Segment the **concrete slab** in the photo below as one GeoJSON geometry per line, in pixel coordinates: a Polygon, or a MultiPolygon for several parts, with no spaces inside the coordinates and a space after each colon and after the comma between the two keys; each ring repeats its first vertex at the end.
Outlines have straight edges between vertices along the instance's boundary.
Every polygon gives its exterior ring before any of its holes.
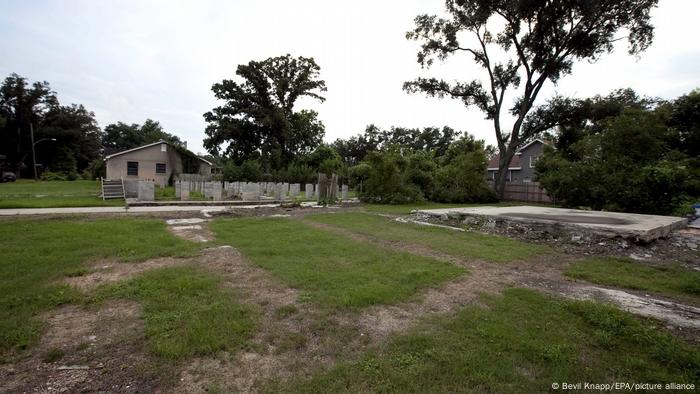
{"type": "Polygon", "coordinates": [[[644,242],[649,242],[662,237],[667,237],[672,231],[686,226],[687,220],[683,218],[665,216],[579,210],[531,206],[515,206],[511,207],[473,207],[419,210],[418,214],[447,219],[474,217],[489,220],[518,222],[527,224],[556,226],[572,230],[586,230],[602,236],[611,237],[621,237],[644,242]]]}

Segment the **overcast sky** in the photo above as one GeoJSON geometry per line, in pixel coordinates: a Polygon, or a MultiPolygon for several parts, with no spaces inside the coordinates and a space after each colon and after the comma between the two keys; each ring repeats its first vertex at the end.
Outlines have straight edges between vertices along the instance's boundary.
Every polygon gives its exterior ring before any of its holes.
{"type": "MultiPolygon", "coordinates": [[[[423,71],[415,60],[418,43],[405,40],[405,32],[413,26],[413,18],[418,14],[443,12],[443,0],[274,1],[32,1],[0,0],[0,77],[15,72],[32,80],[48,80],[63,104],[79,103],[94,111],[101,128],[116,121],[142,123],[147,117],[159,121],[167,131],[187,141],[190,149],[201,153],[205,125],[202,114],[217,105],[210,85],[225,78],[234,78],[236,65],[288,53],[315,58],[328,88],[326,103],[303,101],[300,106],[317,110],[326,127],[326,142],[362,132],[366,125],[419,127],[448,125],[494,143],[492,126],[477,109],[465,109],[459,102],[403,93],[402,82],[421,76],[469,79],[479,75],[470,58],[462,55],[423,71]]],[[[700,0],[661,0],[652,17],[657,32],[652,47],[637,59],[626,54],[624,42],[616,52],[593,64],[581,63],[555,87],[548,85],[540,96],[540,102],[556,92],[582,98],[632,86],[639,94],[672,98],[700,86],[700,44],[697,19],[700,14],[700,0]]]]}

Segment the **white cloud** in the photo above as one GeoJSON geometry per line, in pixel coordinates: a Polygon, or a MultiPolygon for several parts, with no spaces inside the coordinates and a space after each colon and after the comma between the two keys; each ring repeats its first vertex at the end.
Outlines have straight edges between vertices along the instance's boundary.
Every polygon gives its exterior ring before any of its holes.
{"type": "MultiPolygon", "coordinates": [[[[442,12],[442,0],[412,0],[335,2],[325,1],[73,1],[15,2],[6,0],[0,17],[0,74],[16,72],[33,80],[49,80],[63,103],[78,102],[95,112],[102,126],[116,121],[143,122],[147,117],[160,121],[167,130],[185,139],[194,151],[203,151],[204,125],[202,114],[216,105],[210,86],[224,78],[232,78],[238,64],[287,53],[315,57],[328,86],[327,101],[322,104],[306,100],[301,103],[317,110],[327,129],[326,140],[358,134],[371,122],[386,128],[392,125],[414,126],[447,125],[471,132],[493,144],[491,124],[475,109],[467,110],[458,102],[405,94],[401,88],[403,82],[420,75],[467,79],[477,71],[467,57],[453,59],[428,71],[422,70],[415,61],[416,44],[403,38],[417,14],[442,12]]],[[[584,97],[631,85],[641,94],[671,98],[699,86],[696,65],[700,55],[700,44],[695,40],[684,40],[700,9],[700,3],[690,0],[663,0],[653,15],[656,32],[655,44],[638,60],[625,54],[624,47],[595,64],[577,64],[573,75],[564,78],[556,88],[548,86],[541,99],[555,92],[584,97]]]]}

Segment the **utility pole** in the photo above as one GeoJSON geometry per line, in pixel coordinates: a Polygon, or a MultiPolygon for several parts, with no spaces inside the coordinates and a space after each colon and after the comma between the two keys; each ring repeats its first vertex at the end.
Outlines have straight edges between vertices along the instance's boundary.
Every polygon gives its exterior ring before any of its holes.
{"type": "Polygon", "coordinates": [[[34,138],[33,131],[33,126],[31,122],[30,123],[30,136],[32,148],[33,169],[34,179],[36,181],[38,180],[37,165],[36,161],[35,148],[34,138]]]}

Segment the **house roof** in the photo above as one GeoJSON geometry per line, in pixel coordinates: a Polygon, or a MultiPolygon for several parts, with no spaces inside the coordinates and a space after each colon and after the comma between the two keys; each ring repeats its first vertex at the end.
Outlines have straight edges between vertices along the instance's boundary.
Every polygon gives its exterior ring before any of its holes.
{"type": "MultiPolygon", "coordinates": [[[[521,151],[528,147],[536,142],[539,142],[546,145],[550,144],[546,141],[538,138],[529,142],[525,145],[518,149],[516,153],[510,161],[508,169],[511,170],[518,170],[522,169],[520,158],[521,151]]],[[[499,170],[500,155],[496,153],[488,162],[487,170],[499,170]]]]}
{"type": "MultiPolygon", "coordinates": [[[[136,151],[154,146],[162,144],[166,144],[172,146],[172,144],[168,142],[163,140],[159,140],[159,141],[130,149],[115,153],[105,156],[105,160],[108,160],[116,156],[136,151]]],[[[211,166],[213,166],[212,163],[198,156],[196,156],[198,159],[211,166]]]]}
{"type": "MultiPolygon", "coordinates": [[[[489,161],[487,168],[489,170],[498,170],[499,167],[500,155],[496,153],[489,161]]],[[[520,161],[520,156],[514,155],[509,164],[508,170],[518,170],[522,169],[520,161]]]]}

